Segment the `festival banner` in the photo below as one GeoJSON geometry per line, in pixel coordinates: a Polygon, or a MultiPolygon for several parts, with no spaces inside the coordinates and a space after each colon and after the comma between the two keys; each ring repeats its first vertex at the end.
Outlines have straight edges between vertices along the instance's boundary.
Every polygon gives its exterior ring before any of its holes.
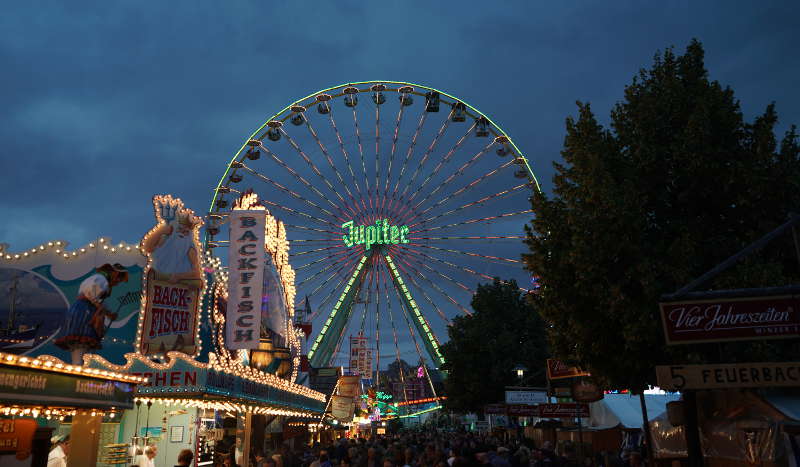
{"type": "Polygon", "coordinates": [[[550,404],[538,404],[539,417],[546,418],[587,418],[590,416],[589,405],[582,403],[554,403],[550,404]]]}
{"type": "Polygon", "coordinates": [[[793,296],[771,296],[730,299],[720,299],[661,303],[660,308],[666,341],[668,345],[747,340],[776,339],[797,338],[800,334],[800,298],[793,296]]]}
{"type": "Polygon", "coordinates": [[[516,390],[505,390],[505,403],[508,404],[534,405],[542,403],[547,403],[548,401],[547,393],[544,391],[516,390]]]}
{"type": "Polygon", "coordinates": [[[551,380],[584,376],[590,376],[590,373],[575,367],[570,367],[560,360],[554,359],[547,359],[546,363],[547,365],[547,378],[551,380]]]}
{"type": "Polygon", "coordinates": [[[200,256],[199,230],[204,222],[191,211],[185,207],[182,201],[169,195],[154,196],[153,203],[157,224],[141,240],[141,248],[148,258],[144,276],[143,314],[139,337],[139,351],[145,355],[162,355],[169,351],[176,351],[191,355],[198,352],[198,325],[199,303],[205,283],[200,256]]]}
{"type": "Polygon", "coordinates": [[[357,394],[359,387],[359,376],[355,375],[356,376],[341,376],[339,380],[338,387],[338,394],[341,396],[355,398],[357,394]]]}
{"type": "Polygon", "coordinates": [[[331,397],[331,413],[332,417],[340,421],[348,421],[352,420],[354,412],[354,398],[335,395],[331,397]]]}
{"type": "Polygon", "coordinates": [[[266,252],[265,247],[266,210],[233,210],[230,214],[229,274],[228,295],[226,319],[226,346],[231,349],[254,349],[258,347],[261,328],[261,306],[264,289],[264,273],[266,252]]]}

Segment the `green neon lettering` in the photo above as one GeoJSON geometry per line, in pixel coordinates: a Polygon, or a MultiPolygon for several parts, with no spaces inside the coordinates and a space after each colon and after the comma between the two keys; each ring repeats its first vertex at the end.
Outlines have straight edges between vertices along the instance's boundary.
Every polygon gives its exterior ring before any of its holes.
{"type": "Polygon", "coordinates": [[[400,227],[400,243],[409,243],[409,241],[406,237],[407,233],[408,234],[409,230],[408,226],[404,225],[400,227]]]}
{"type": "Polygon", "coordinates": [[[366,232],[365,241],[365,249],[369,250],[372,245],[376,243],[377,236],[376,234],[376,230],[375,226],[370,225],[365,227],[366,232]]]}
{"type": "Polygon", "coordinates": [[[347,247],[352,247],[354,243],[352,239],[353,239],[353,221],[349,221],[344,223],[341,227],[348,230],[347,234],[343,235],[343,241],[347,247]]]}
{"type": "MultiPolygon", "coordinates": [[[[410,228],[406,225],[399,226],[395,225],[391,225],[388,219],[377,219],[374,225],[355,225],[353,220],[345,222],[341,226],[345,233],[342,237],[343,244],[348,248],[359,244],[363,244],[367,250],[376,245],[403,244],[411,243],[407,236],[410,228]]],[[[362,257],[361,264],[366,260],[366,257],[362,257]]],[[[390,261],[390,265],[394,270],[394,264],[390,261]]]]}

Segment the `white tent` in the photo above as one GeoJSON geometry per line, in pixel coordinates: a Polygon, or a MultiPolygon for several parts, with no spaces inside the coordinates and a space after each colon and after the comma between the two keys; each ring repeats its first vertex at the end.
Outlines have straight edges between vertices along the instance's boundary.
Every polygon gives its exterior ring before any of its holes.
{"type": "MultiPolygon", "coordinates": [[[[590,411],[591,415],[587,423],[588,427],[599,430],[619,427],[625,429],[641,429],[643,424],[642,413],[639,396],[628,394],[606,394],[604,399],[590,404],[590,411]]],[[[665,412],[667,402],[679,400],[680,394],[644,394],[647,409],[648,419],[652,420],[665,412]]]]}

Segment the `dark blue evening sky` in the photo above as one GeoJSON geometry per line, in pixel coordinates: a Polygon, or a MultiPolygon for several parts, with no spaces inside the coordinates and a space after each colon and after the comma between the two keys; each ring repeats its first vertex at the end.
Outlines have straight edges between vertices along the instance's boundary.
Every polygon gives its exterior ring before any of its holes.
{"type": "Polygon", "coordinates": [[[748,119],[776,100],[783,132],[788,124],[800,122],[800,67],[795,57],[799,39],[796,2],[604,2],[464,1],[452,2],[355,2],[349,1],[233,2],[16,2],[6,5],[0,19],[0,144],[2,183],[0,239],[16,251],[58,238],[78,247],[101,235],[136,243],[153,222],[149,198],[156,192],[181,195],[194,210],[205,213],[224,166],[246,137],[275,111],[312,91],[344,82],[377,79],[412,81],[445,90],[481,109],[507,131],[529,158],[545,189],[551,187],[551,162],[559,157],[566,116],[575,114],[575,100],[590,101],[603,122],[638,68],[650,65],[654,52],[674,44],[680,53],[693,36],[704,42],[711,77],[733,87],[748,119]]]}

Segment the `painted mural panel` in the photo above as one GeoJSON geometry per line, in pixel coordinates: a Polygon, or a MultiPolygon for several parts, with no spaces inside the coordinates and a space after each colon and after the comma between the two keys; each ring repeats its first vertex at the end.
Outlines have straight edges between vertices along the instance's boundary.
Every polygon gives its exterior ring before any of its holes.
{"type": "Polygon", "coordinates": [[[125,363],[124,354],[131,351],[136,336],[140,304],[143,257],[134,245],[121,244],[111,247],[106,239],[101,239],[73,252],[64,252],[61,241],[43,247],[36,254],[0,255],[0,351],[26,355],[49,355],[80,365],[85,353],[97,353],[113,363],[125,363]]]}

